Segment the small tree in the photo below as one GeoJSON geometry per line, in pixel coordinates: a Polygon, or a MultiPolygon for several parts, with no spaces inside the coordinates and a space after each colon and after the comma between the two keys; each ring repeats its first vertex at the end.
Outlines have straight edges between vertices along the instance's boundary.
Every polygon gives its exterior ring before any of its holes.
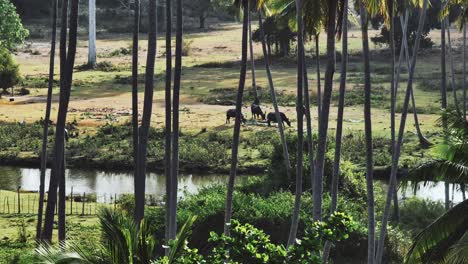
{"type": "MultiPolygon", "coordinates": [[[[18,64],[16,64],[12,56],[8,50],[0,47],[0,88],[3,88],[3,93],[7,93],[7,89],[12,87],[20,81],[20,77],[18,64]]],[[[1,98],[1,93],[0,96],[1,98]]]]}
{"type": "Polygon", "coordinates": [[[24,40],[29,35],[29,31],[22,26],[21,20],[19,16],[16,11],[16,7],[8,0],[0,0],[0,17],[3,19],[0,19],[0,46],[9,50],[12,50],[17,44],[21,44],[24,40]]]}

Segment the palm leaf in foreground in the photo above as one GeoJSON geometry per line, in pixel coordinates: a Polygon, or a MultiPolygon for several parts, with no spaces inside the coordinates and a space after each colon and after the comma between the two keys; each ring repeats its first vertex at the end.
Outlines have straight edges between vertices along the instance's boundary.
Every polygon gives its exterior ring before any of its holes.
{"type": "MultiPolygon", "coordinates": [[[[467,199],[454,207],[432,223],[416,236],[415,240],[408,253],[405,260],[405,264],[422,263],[432,263],[443,262],[447,256],[447,258],[462,258],[466,259],[467,256],[453,256],[453,253],[459,250],[467,247],[468,240],[467,236],[468,226],[468,201],[467,199]]],[[[462,254],[467,255],[466,250],[462,254]]]]}
{"type": "Polygon", "coordinates": [[[431,160],[420,165],[409,172],[408,176],[402,179],[402,185],[409,181],[410,181],[414,184],[420,182],[427,182],[431,181],[435,182],[442,181],[447,181],[453,183],[468,183],[468,164],[463,164],[445,160],[431,160]]]}
{"type": "Polygon", "coordinates": [[[55,246],[51,246],[45,243],[40,243],[36,250],[37,255],[41,261],[40,263],[49,264],[66,264],[70,263],[77,264],[75,263],[84,264],[92,264],[109,263],[107,260],[109,259],[104,250],[99,244],[94,244],[92,245],[88,242],[86,245],[82,242],[68,241],[55,246]]]}
{"type": "Polygon", "coordinates": [[[188,240],[192,233],[192,227],[197,218],[197,216],[193,216],[185,222],[185,223],[180,230],[176,237],[176,239],[172,241],[170,249],[169,261],[168,264],[172,264],[177,262],[176,261],[180,254],[183,252],[188,240]]]}

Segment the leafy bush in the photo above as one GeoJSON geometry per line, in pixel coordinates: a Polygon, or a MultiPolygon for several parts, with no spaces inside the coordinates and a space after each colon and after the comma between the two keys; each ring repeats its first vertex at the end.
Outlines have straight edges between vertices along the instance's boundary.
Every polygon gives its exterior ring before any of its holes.
{"type": "MultiPolygon", "coordinates": [[[[15,62],[11,54],[7,49],[0,47],[0,88],[3,88],[3,92],[6,93],[8,88],[12,87],[19,83],[20,79],[19,66],[15,62]]],[[[0,46],[1,44],[1,38],[0,40],[0,46]]],[[[0,3],[1,6],[1,0],[0,3]]]]}
{"type": "Polygon", "coordinates": [[[192,47],[191,47],[193,43],[193,40],[188,40],[184,39],[182,42],[182,56],[189,56],[192,50],[192,47]]]}
{"type": "Polygon", "coordinates": [[[411,197],[413,198],[406,199],[400,208],[400,218],[399,227],[404,230],[409,231],[412,237],[416,236],[417,234],[439,217],[445,212],[444,205],[439,201],[433,201],[426,199],[422,199],[415,197],[411,197]]]}

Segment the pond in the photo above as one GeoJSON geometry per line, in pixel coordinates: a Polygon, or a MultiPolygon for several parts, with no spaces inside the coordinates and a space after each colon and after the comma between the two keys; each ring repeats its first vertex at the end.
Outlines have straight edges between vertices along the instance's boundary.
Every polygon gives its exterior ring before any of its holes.
{"type": "MultiPolygon", "coordinates": [[[[68,195],[73,187],[73,193],[78,194],[85,193],[95,193],[98,199],[102,201],[99,197],[107,197],[128,193],[133,193],[133,175],[131,171],[123,172],[122,171],[116,172],[98,170],[66,169],[66,192],[68,195]]],[[[0,166],[0,190],[15,190],[19,186],[26,191],[38,191],[40,182],[40,170],[33,168],[25,168],[5,166],[0,166]]],[[[177,196],[182,197],[187,193],[197,193],[201,188],[216,184],[222,184],[227,183],[227,175],[212,175],[180,174],[178,182],[179,191],[177,196]]],[[[146,184],[146,193],[155,196],[155,198],[161,198],[165,193],[165,176],[157,173],[148,173],[146,184]]],[[[46,192],[48,189],[48,185],[50,177],[50,168],[46,173],[46,192]]],[[[239,179],[246,178],[241,176],[239,179]]]]}
{"type": "MultiPolygon", "coordinates": [[[[102,197],[107,197],[129,193],[133,193],[133,175],[131,171],[122,171],[116,172],[97,170],[71,169],[67,169],[66,174],[67,186],[66,184],[67,194],[71,192],[72,186],[74,194],[89,193],[95,193],[99,201],[104,201],[102,197]]],[[[4,166],[0,166],[0,190],[15,190],[19,186],[26,191],[36,191],[39,189],[40,169],[4,166]]],[[[219,175],[209,174],[205,175],[193,174],[185,174],[181,173],[179,176],[178,185],[179,189],[178,194],[179,197],[184,197],[186,193],[197,193],[201,188],[216,184],[226,184],[228,175],[219,175]]],[[[441,201],[445,200],[445,190],[443,182],[425,184],[418,183],[416,195],[411,187],[405,189],[400,188],[399,193],[399,198],[403,199],[411,197],[415,195],[422,198],[441,201]]],[[[156,199],[162,198],[165,193],[165,175],[154,173],[148,173],[146,184],[146,193],[150,195],[154,195],[156,199]]],[[[458,185],[455,186],[455,192],[452,192],[454,186],[450,183],[450,198],[454,203],[458,203],[462,201],[462,193],[458,185]]],[[[50,173],[50,168],[46,173],[46,190],[48,189],[48,185],[50,173]]],[[[249,176],[240,176],[237,181],[245,179],[249,176]]],[[[380,182],[385,186],[386,182],[380,182]]]]}

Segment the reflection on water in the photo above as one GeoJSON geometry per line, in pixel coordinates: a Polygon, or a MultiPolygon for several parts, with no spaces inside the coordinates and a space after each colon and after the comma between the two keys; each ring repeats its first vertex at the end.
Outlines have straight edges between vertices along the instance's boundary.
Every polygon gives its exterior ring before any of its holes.
{"type": "MultiPolygon", "coordinates": [[[[415,189],[412,187],[410,182],[406,189],[402,188],[401,187],[400,194],[404,200],[405,197],[410,197],[415,196],[436,201],[445,201],[445,182],[432,182],[424,183],[420,182],[422,183],[418,183],[415,189]]],[[[454,184],[449,184],[450,196],[451,201],[456,204],[462,202],[463,198],[462,193],[458,184],[452,185],[454,184]]]]}
{"type": "MultiPolygon", "coordinates": [[[[133,193],[133,185],[134,185],[132,172],[107,172],[96,170],[67,169],[66,174],[66,184],[67,193],[70,193],[72,186],[74,193],[95,193],[99,196],[110,195],[118,195],[126,193],[133,193]]],[[[14,190],[20,185],[22,190],[36,191],[39,189],[40,177],[40,170],[36,169],[0,166],[0,189],[14,190]]],[[[201,188],[215,184],[227,183],[227,176],[213,175],[204,175],[180,174],[178,184],[179,189],[178,196],[184,196],[184,192],[195,193],[201,188]]],[[[148,173],[146,184],[146,193],[154,195],[158,198],[162,197],[165,193],[165,176],[153,173],[148,173]]],[[[46,191],[48,188],[50,170],[49,168],[46,173],[46,191]]]]}

